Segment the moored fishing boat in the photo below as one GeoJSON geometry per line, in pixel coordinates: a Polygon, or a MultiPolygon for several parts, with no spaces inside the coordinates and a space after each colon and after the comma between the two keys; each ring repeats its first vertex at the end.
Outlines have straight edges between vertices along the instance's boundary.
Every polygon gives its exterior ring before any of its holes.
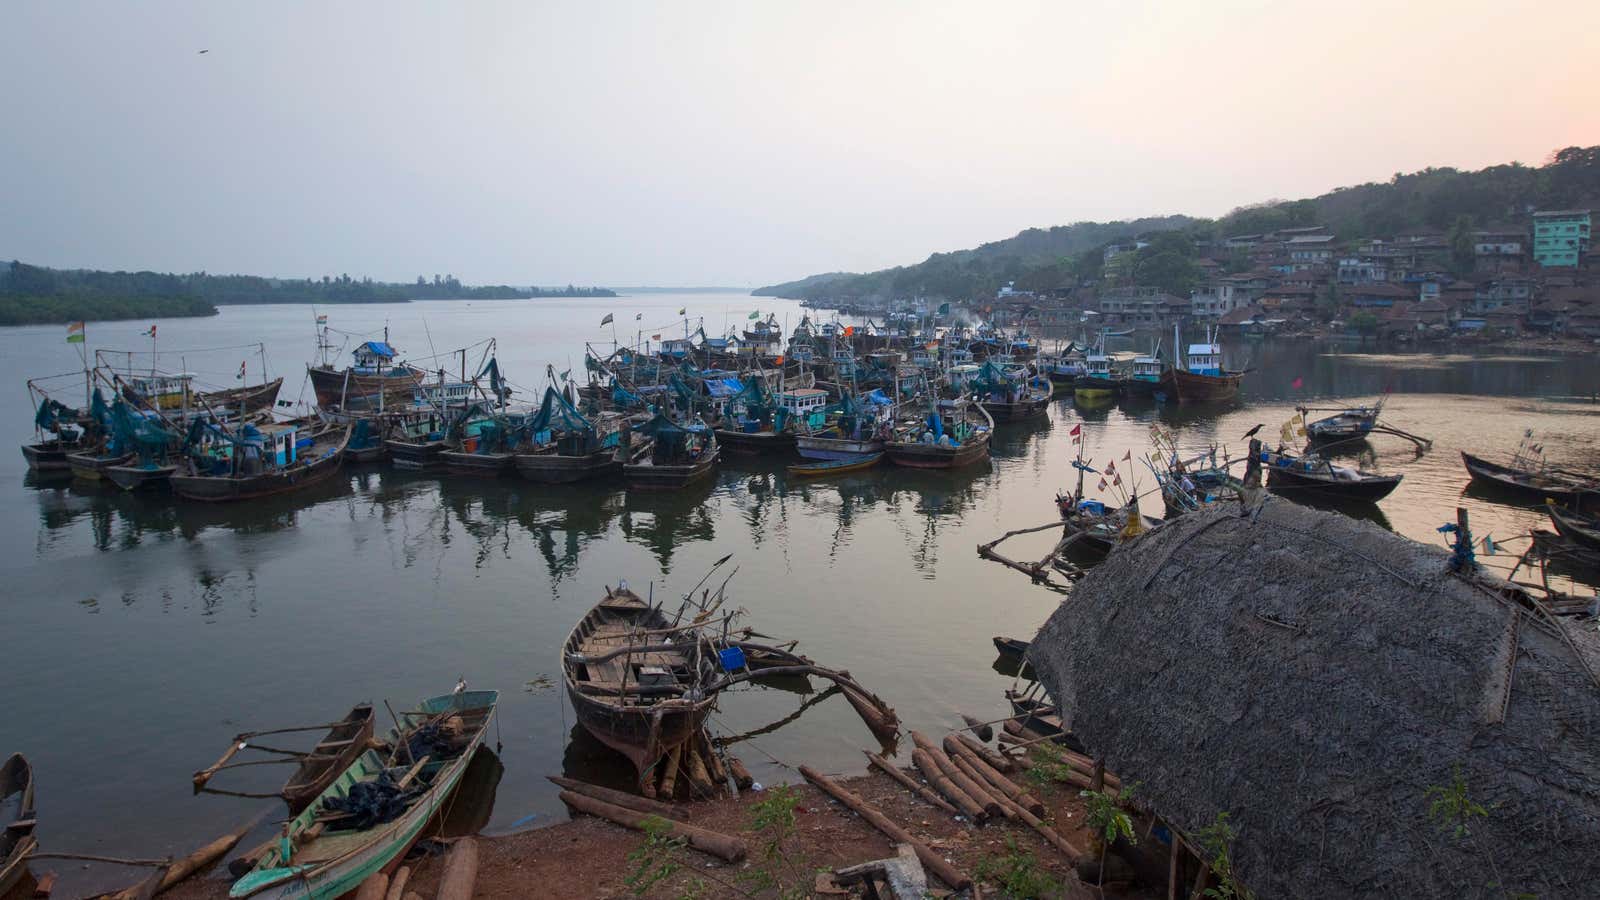
{"type": "Polygon", "coordinates": [[[880,451],[852,459],[829,460],[815,463],[791,465],[787,467],[788,475],[805,478],[823,477],[865,470],[877,465],[885,455],[880,451]]]}
{"type": "Polygon", "coordinates": [[[1326,498],[1368,502],[1375,502],[1391,494],[1402,481],[1403,475],[1383,475],[1338,465],[1315,453],[1308,453],[1297,457],[1291,454],[1262,449],[1259,459],[1266,474],[1268,487],[1292,499],[1305,492],[1326,498]]]}
{"type": "Polygon", "coordinates": [[[27,384],[31,405],[35,412],[33,423],[35,434],[34,441],[20,446],[30,471],[42,476],[70,474],[71,468],[68,455],[89,450],[99,437],[96,420],[56,400],[42,384],[81,377],[87,386],[92,376],[89,371],[39,379],[29,379],[27,384]]]}
{"type": "Polygon", "coordinates": [[[1022,639],[1002,636],[994,636],[993,642],[996,649],[1001,655],[1019,662],[1023,661],[1030,642],[1022,639]]]}
{"type": "Polygon", "coordinates": [[[36,819],[33,772],[27,759],[21,753],[13,753],[0,768],[0,822],[4,823],[0,828],[0,897],[7,896],[27,872],[27,857],[38,847],[34,834],[36,819]]]}
{"type": "Polygon", "coordinates": [[[517,470],[523,478],[538,483],[570,483],[616,474],[621,470],[621,460],[618,455],[622,430],[629,419],[624,413],[603,412],[593,418],[584,416],[566,397],[552,387],[548,386],[540,407],[528,424],[532,442],[517,451],[515,462],[517,470]]]}
{"type": "Polygon", "coordinates": [[[1090,403],[1105,402],[1121,393],[1121,379],[1114,371],[1112,358],[1104,351],[1104,331],[1094,346],[1084,357],[1084,372],[1073,381],[1075,400],[1090,403]]]}
{"type": "Polygon", "coordinates": [[[403,712],[404,726],[389,730],[387,750],[368,749],[308,806],[283,826],[284,837],[263,854],[250,871],[231,886],[229,897],[324,900],[344,895],[400,857],[413,845],[427,824],[444,809],[492,721],[498,698],[497,691],[461,691],[424,700],[417,710],[403,712]]]}
{"type": "Polygon", "coordinates": [[[252,749],[286,758],[271,762],[299,760],[299,764],[277,793],[288,805],[291,815],[300,813],[371,747],[375,714],[372,704],[358,704],[340,720],[329,725],[285,728],[240,733],[234,736],[220,759],[210,767],[193,774],[192,780],[196,794],[203,791],[238,796],[272,796],[217,789],[209,786],[211,779],[224,770],[268,763],[263,760],[232,762],[238,754],[252,749]],[[307,752],[302,753],[255,745],[251,743],[258,737],[325,729],[325,736],[307,752]]]}
{"type": "MultiPolygon", "coordinates": [[[[1238,397],[1244,372],[1225,370],[1222,366],[1221,349],[1213,335],[1208,334],[1206,342],[1189,345],[1186,353],[1162,374],[1158,387],[1170,402],[1181,403],[1221,402],[1238,397]]],[[[1180,344],[1175,328],[1174,354],[1180,344]]]]}
{"type": "Polygon", "coordinates": [[[1591,552],[1600,552],[1600,517],[1568,509],[1564,509],[1552,501],[1547,501],[1546,506],[1548,514],[1559,535],[1579,547],[1591,552]]]}
{"type": "Polygon", "coordinates": [[[630,427],[626,437],[626,460],[623,466],[624,477],[629,490],[672,490],[681,489],[711,476],[719,457],[719,448],[714,432],[701,421],[677,424],[658,412],[652,419],[640,425],[630,427]]]}
{"type": "Polygon", "coordinates": [[[796,437],[796,447],[800,457],[815,460],[857,459],[883,450],[883,439],[893,418],[894,403],[879,391],[859,395],[848,393],[842,395],[839,401],[807,416],[804,430],[796,437]],[[819,419],[823,423],[820,428],[812,425],[819,419]]]}
{"type": "Polygon", "coordinates": [[[207,392],[195,390],[191,373],[152,373],[148,375],[125,375],[117,378],[122,397],[135,407],[151,409],[208,411],[218,415],[236,415],[247,417],[273,409],[283,381],[281,377],[258,384],[207,392]]]}
{"type": "Polygon", "coordinates": [[[1581,477],[1574,473],[1549,467],[1544,461],[1541,447],[1531,443],[1531,433],[1525,433],[1522,443],[1509,465],[1502,465],[1462,451],[1462,459],[1473,483],[1512,499],[1531,504],[1542,504],[1547,498],[1571,509],[1588,509],[1600,502],[1600,482],[1581,477]]]}
{"type": "Polygon", "coordinates": [[[890,461],[898,465],[916,468],[945,469],[962,467],[976,463],[988,458],[994,423],[981,404],[964,400],[927,404],[925,414],[908,420],[903,418],[895,427],[892,437],[884,442],[884,450],[890,461]]]}
{"type": "Polygon", "coordinates": [[[1058,349],[1048,354],[1041,354],[1037,356],[1034,363],[1036,371],[1058,385],[1072,386],[1078,376],[1084,374],[1084,366],[1081,356],[1075,356],[1070,345],[1067,350],[1058,349]]]}
{"type": "MultiPolygon", "coordinates": [[[[727,400],[715,431],[719,445],[729,452],[745,454],[765,454],[786,453],[795,447],[796,439],[793,411],[778,402],[767,388],[762,377],[754,373],[744,376],[739,392],[727,400]]],[[[826,397],[819,391],[818,401],[826,397]]]]}
{"type": "Polygon", "coordinates": [[[299,423],[291,422],[229,427],[198,420],[190,429],[186,458],[169,480],[174,492],[185,499],[218,502],[252,499],[306,488],[330,479],[339,471],[351,426],[319,426],[303,434],[299,423]]]}
{"type": "Polygon", "coordinates": [[[1158,394],[1163,373],[1163,364],[1160,358],[1158,341],[1156,346],[1150,354],[1138,355],[1133,358],[1129,373],[1122,383],[1123,395],[1129,397],[1149,397],[1158,394]]]}
{"type": "Polygon", "coordinates": [[[427,375],[423,370],[403,362],[395,363],[399,351],[388,343],[387,328],[383,341],[366,341],[354,349],[354,365],[337,370],[326,357],[331,345],[328,339],[328,329],[325,323],[319,331],[319,348],[325,357],[321,364],[306,368],[319,407],[343,410],[381,410],[393,405],[404,406],[409,403],[415,390],[427,375]]]}
{"type": "Polygon", "coordinates": [[[1040,375],[1029,376],[1026,369],[1006,371],[991,360],[983,364],[973,387],[983,408],[994,422],[1016,422],[1025,421],[1045,415],[1054,391],[1053,382],[1047,377],[1040,375]]]}
{"type": "MultiPolygon", "coordinates": [[[[1366,438],[1376,425],[1382,406],[1382,401],[1371,407],[1355,407],[1342,410],[1331,416],[1306,422],[1306,436],[1311,443],[1330,443],[1340,441],[1356,441],[1366,438]]],[[[1304,417],[1313,410],[1302,407],[1298,410],[1304,417]]]]}

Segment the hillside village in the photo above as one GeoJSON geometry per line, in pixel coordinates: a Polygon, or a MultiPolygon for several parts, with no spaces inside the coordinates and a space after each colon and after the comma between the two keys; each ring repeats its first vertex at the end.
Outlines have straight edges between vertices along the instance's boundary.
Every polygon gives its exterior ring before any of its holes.
{"type": "MultiPolygon", "coordinates": [[[[1166,329],[1175,325],[1216,325],[1224,332],[1299,334],[1350,332],[1403,341],[1441,340],[1474,336],[1502,338],[1531,334],[1563,335],[1583,339],[1600,338],[1600,247],[1591,240],[1600,210],[1532,210],[1522,222],[1460,232],[1423,232],[1343,241],[1322,224],[1283,228],[1271,232],[1191,239],[1200,278],[1186,297],[1138,280],[1134,263],[1151,242],[1173,237],[1168,233],[1151,233],[1103,247],[1100,277],[1045,289],[1002,288],[979,310],[1002,326],[1166,329]]],[[[885,304],[846,305],[859,312],[887,311],[885,304]]]]}

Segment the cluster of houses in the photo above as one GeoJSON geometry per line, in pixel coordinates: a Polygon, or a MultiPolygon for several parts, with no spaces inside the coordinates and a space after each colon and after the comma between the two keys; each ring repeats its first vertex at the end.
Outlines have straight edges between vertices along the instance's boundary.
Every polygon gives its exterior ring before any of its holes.
{"type": "Polygon", "coordinates": [[[1298,332],[1334,327],[1405,339],[1475,332],[1498,337],[1533,332],[1600,338],[1600,245],[1590,241],[1600,210],[1551,210],[1531,213],[1525,225],[1492,228],[1473,232],[1470,267],[1462,257],[1464,248],[1442,234],[1418,234],[1343,242],[1324,226],[1307,226],[1196,243],[1203,280],[1186,298],[1135,282],[1133,265],[1143,241],[1131,241],[1106,247],[1102,281],[1035,295],[1006,288],[996,298],[992,313],[997,322],[1037,321],[1044,325],[1072,326],[1087,322],[1110,327],[1166,328],[1176,323],[1213,324],[1225,330],[1298,332]]]}

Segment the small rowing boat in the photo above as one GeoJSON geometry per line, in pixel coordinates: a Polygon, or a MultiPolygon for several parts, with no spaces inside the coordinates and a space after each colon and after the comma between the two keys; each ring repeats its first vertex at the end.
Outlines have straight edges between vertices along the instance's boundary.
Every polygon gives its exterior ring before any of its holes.
{"type": "Polygon", "coordinates": [[[0,896],[6,896],[27,870],[27,856],[37,848],[37,842],[33,835],[35,821],[33,776],[30,764],[20,753],[13,753],[0,768],[0,896]]]}
{"type": "Polygon", "coordinates": [[[1465,466],[1473,482],[1526,502],[1537,503],[1550,499],[1570,508],[1581,508],[1600,499],[1600,484],[1543,468],[1535,468],[1522,453],[1510,466],[1498,464],[1462,451],[1461,455],[1465,466]]]}
{"type": "Polygon", "coordinates": [[[1286,453],[1263,450],[1260,455],[1269,488],[1292,499],[1302,492],[1333,498],[1375,503],[1395,490],[1403,479],[1403,475],[1383,475],[1338,465],[1313,452],[1298,457],[1286,453]]]}
{"type": "Polygon", "coordinates": [[[496,691],[461,691],[424,700],[417,710],[402,712],[403,728],[390,729],[387,749],[368,748],[301,812],[284,825],[282,839],[275,842],[231,888],[228,896],[318,900],[342,896],[404,855],[452,795],[493,718],[498,696],[496,691]]]}
{"type": "Polygon", "coordinates": [[[1018,661],[1022,661],[1031,642],[1015,638],[1000,636],[994,636],[993,642],[996,649],[1001,655],[1018,661]]]}
{"type": "Polygon", "coordinates": [[[1548,513],[1558,533],[1572,543],[1588,551],[1600,551],[1600,517],[1593,516],[1559,507],[1556,503],[1547,500],[1546,505],[1548,513]]]}
{"type": "Polygon", "coordinates": [[[787,471],[790,476],[803,478],[822,477],[864,470],[876,466],[884,457],[883,451],[851,459],[844,459],[805,464],[788,465],[787,471]]]}

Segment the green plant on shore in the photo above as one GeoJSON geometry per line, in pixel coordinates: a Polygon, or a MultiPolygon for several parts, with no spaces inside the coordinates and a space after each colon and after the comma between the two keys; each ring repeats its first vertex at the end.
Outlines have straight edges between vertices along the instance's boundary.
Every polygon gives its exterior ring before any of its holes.
{"type": "Polygon", "coordinates": [[[643,896],[659,883],[677,874],[683,867],[676,857],[687,845],[686,840],[672,836],[670,823],[658,816],[645,817],[642,823],[646,839],[628,855],[627,859],[633,868],[625,879],[625,883],[635,896],[643,896]]]}
{"type": "Polygon", "coordinates": [[[1488,809],[1470,799],[1460,764],[1454,765],[1452,782],[1446,786],[1430,785],[1425,790],[1425,798],[1429,799],[1428,816],[1441,830],[1452,830],[1455,840],[1461,840],[1469,836],[1471,820],[1476,817],[1487,817],[1488,809]]]}
{"type": "Polygon", "coordinates": [[[1062,883],[1040,866],[1034,853],[1019,848],[1014,837],[1006,838],[1007,851],[1004,855],[986,857],[978,862],[975,873],[979,879],[997,886],[1004,892],[1005,896],[1022,900],[1060,896],[1064,889],[1062,883]]]}
{"type": "Polygon", "coordinates": [[[1041,790],[1055,784],[1070,783],[1077,771],[1047,748],[1035,745],[1030,751],[1030,765],[1023,777],[1030,783],[1041,790]]]}
{"type": "Polygon", "coordinates": [[[795,810],[800,798],[791,786],[781,785],[766,790],[764,798],[752,806],[750,823],[752,829],[761,840],[756,854],[763,864],[749,869],[739,877],[758,891],[772,891],[784,900],[807,897],[810,893],[811,881],[790,856],[785,845],[793,835],[796,824],[795,810]]]}
{"type": "Polygon", "coordinates": [[[1084,790],[1079,793],[1086,805],[1085,824],[1099,839],[1099,866],[1097,885],[1103,888],[1104,868],[1107,850],[1120,837],[1132,844],[1137,843],[1131,816],[1123,807],[1131,800],[1136,785],[1129,785],[1114,793],[1107,790],[1097,791],[1084,790]]]}
{"type": "Polygon", "coordinates": [[[1254,894],[1237,880],[1230,852],[1238,833],[1229,822],[1229,813],[1219,811],[1213,823],[1198,830],[1194,835],[1201,847],[1210,857],[1208,864],[1217,884],[1205,890],[1204,896],[1213,900],[1254,900],[1254,894]]]}

